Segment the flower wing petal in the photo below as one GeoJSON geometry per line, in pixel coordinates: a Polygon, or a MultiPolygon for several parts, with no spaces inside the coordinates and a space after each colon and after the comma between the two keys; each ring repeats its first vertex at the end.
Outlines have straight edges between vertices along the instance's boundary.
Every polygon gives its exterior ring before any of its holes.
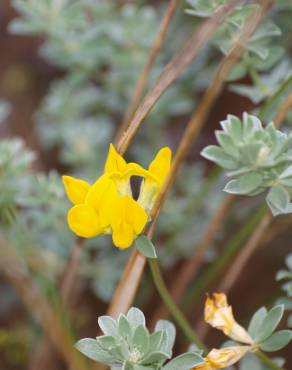
{"type": "Polygon", "coordinates": [[[75,205],[84,203],[86,195],[90,189],[90,184],[83,180],[79,179],[69,176],[63,176],[62,178],[66,193],[70,201],[75,205]]]}
{"type": "Polygon", "coordinates": [[[94,208],[89,205],[84,204],[80,204],[75,206],[69,210],[68,215],[68,224],[71,230],[77,235],[81,237],[87,238],[91,238],[103,232],[103,228],[101,227],[98,215],[94,209],[94,208]]]}

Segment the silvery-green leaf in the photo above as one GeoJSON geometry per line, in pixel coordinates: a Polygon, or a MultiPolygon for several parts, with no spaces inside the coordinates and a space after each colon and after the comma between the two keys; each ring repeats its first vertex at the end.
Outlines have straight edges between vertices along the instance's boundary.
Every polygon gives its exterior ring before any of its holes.
{"type": "Polygon", "coordinates": [[[114,358],[111,357],[106,351],[102,350],[97,341],[98,340],[87,338],[86,338],[79,340],[75,345],[75,347],[83,354],[89,358],[95,361],[107,364],[111,364],[114,363],[114,358]]]}
{"type": "Polygon", "coordinates": [[[276,276],[276,280],[288,279],[292,279],[292,270],[291,272],[286,270],[281,270],[277,272],[276,276]]]}
{"type": "Polygon", "coordinates": [[[258,329],[258,331],[254,338],[257,343],[259,343],[267,339],[271,335],[278,325],[283,315],[284,311],[284,307],[283,305],[279,305],[274,307],[267,313],[267,315],[263,320],[261,324],[258,329]]]}
{"type": "Polygon", "coordinates": [[[227,79],[228,82],[232,82],[238,80],[242,78],[247,74],[247,70],[246,66],[244,62],[240,62],[235,65],[235,66],[232,70],[227,79]]]}
{"type": "Polygon", "coordinates": [[[260,361],[254,354],[248,353],[248,354],[244,356],[242,360],[240,362],[240,370],[263,370],[262,365],[260,361]]]}
{"type": "Polygon", "coordinates": [[[98,323],[101,329],[105,335],[113,336],[117,335],[117,325],[115,320],[114,320],[109,316],[100,316],[98,319],[98,323]]]}
{"type": "Polygon", "coordinates": [[[162,363],[166,361],[166,360],[170,358],[170,356],[168,353],[156,351],[157,352],[152,352],[145,356],[141,362],[144,365],[150,365],[156,363],[162,363]]]}
{"type": "Polygon", "coordinates": [[[195,353],[188,352],[177,357],[168,362],[165,366],[163,366],[162,370],[188,370],[196,366],[197,365],[204,363],[204,361],[202,357],[195,353]]]}
{"type": "Polygon", "coordinates": [[[270,190],[266,198],[266,200],[274,216],[275,216],[279,214],[286,213],[289,205],[290,200],[290,196],[287,190],[283,187],[278,185],[279,186],[273,186],[270,190]]]}
{"type": "Polygon", "coordinates": [[[118,319],[118,331],[120,335],[124,337],[129,336],[127,337],[131,336],[131,327],[128,320],[125,315],[121,314],[118,319]]]}
{"type": "Polygon", "coordinates": [[[162,330],[158,331],[157,331],[151,334],[150,337],[149,351],[151,352],[155,350],[159,350],[162,342],[163,336],[164,331],[162,330]]]}
{"type": "Polygon", "coordinates": [[[156,259],[157,257],[155,247],[151,241],[144,235],[142,235],[136,239],[135,244],[135,245],[137,249],[141,254],[147,258],[156,259]]]}
{"type": "Polygon", "coordinates": [[[227,118],[227,120],[223,121],[220,122],[221,125],[224,131],[230,135],[233,138],[234,142],[237,142],[241,140],[242,138],[242,125],[240,119],[237,117],[232,115],[228,115],[227,118]]]}
{"type": "Polygon", "coordinates": [[[249,137],[249,136],[257,131],[261,131],[263,129],[261,121],[255,116],[249,114],[245,112],[243,114],[243,134],[244,136],[249,137]]]}
{"type": "Polygon", "coordinates": [[[135,327],[136,326],[143,325],[147,324],[145,322],[145,317],[142,311],[139,309],[135,307],[131,307],[133,308],[130,308],[127,314],[127,318],[130,324],[135,327]]]}
{"type": "Polygon", "coordinates": [[[289,343],[292,339],[292,331],[290,330],[282,330],[274,333],[264,341],[260,343],[260,348],[264,351],[270,352],[277,351],[288,345],[289,343]]]}
{"type": "Polygon", "coordinates": [[[222,148],[227,154],[236,159],[238,152],[233,140],[228,134],[223,131],[220,131],[218,130],[214,132],[218,142],[222,148]]]}
{"type": "Polygon", "coordinates": [[[170,321],[166,320],[159,320],[156,324],[155,328],[155,332],[160,330],[164,331],[165,336],[164,334],[165,339],[162,343],[160,348],[163,352],[172,353],[172,349],[174,344],[176,335],[176,331],[175,327],[170,321]]]}
{"type": "Polygon", "coordinates": [[[122,366],[122,370],[131,370],[133,369],[133,365],[128,361],[124,361],[123,365],[122,366]]]}
{"type": "Polygon", "coordinates": [[[102,349],[107,350],[112,347],[115,347],[117,343],[116,342],[115,338],[113,336],[105,335],[104,336],[100,336],[96,339],[98,343],[102,349]]]}
{"type": "Polygon", "coordinates": [[[248,332],[252,338],[255,338],[256,334],[257,336],[258,331],[261,326],[264,319],[267,315],[267,309],[264,307],[262,307],[256,311],[251,320],[248,328],[248,332]]]}
{"type": "Polygon", "coordinates": [[[222,167],[229,170],[233,170],[237,168],[237,166],[233,159],[228,155],[219,147],[214,145],[210,145],[203,149],[201,153],[202,156],[207,159],[212,161],[222,167]]]}
{"type": "Polygon", "coordinates": [[[150,339],[150,337],[148,331],[144,325],[139,325],[135,330],[133,336],[133,342],[137,348],[141,353],[147,353],[149,349],[150,339]]]}
{"type": "Polygon", "coordinates": [[[256,173],[249,173],[239,177],[238,179],[235,179],[228,182],[224,189],[225,192],[233,194],[247,194],[251,193],[256,190],[261,186],[263,179],[261,175],[256,173]]]}

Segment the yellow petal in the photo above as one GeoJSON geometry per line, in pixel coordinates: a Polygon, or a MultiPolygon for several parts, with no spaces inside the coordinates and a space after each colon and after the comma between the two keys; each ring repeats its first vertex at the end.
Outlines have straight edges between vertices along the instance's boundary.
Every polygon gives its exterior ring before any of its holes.
{"type": "Polygon", "coordinates": [[[124,221],[121,221],[119,225],[116,226],[113,230],[112,236],[114,245],[121,249],[125,249],[131,246],[135,238],[135,234],[133,230],[133,227],[124,221]]]}
{"type": "Polygon", "coordinates": [[[194,370],[214,370],[217,368],[214,368],[208,361],[203,364],[198,365],[192,368],[194,370]]]}
{"type": "Polygon", "coordinates": [[[163,147],[157,154],[155,158],[151,163],[149,166],[149,172],[157,178],[161,185],[163,183],[170,169],[171,163],[171,159],[172,155],[171,151],[169,147],[163,147]]]}
{"type": "Polygon", "coordinates": [[[214,366],[214,368],[225,368],[231,366],[240,360],[251,348],[250,346],[231,346],[233,347],[228,347],[220,349],[214,349],[208,354],[207,359],[209,361],[210,365],[214,366]]]}
{"type": "Polygon", "coordinates": [[[212,297],[207,297],[205,304],[205,308],[204,313],[205,321],[213,327],[217,329],[222,330],[224,334],[233,339],[239,342],[247,344],[253,344],[253,341],[245,329],[236,322],[233,315],[232,308],[229,304],[228,306],[227,298],[225,294],[220,294],[214,293],[212,297]]]}
{"type": "Polygon", "coordinates": [[[82,205],[77,205],[70,209],[68,213],[68,223],[71,230],[78,236],[86,238],[90,238],[95,236],[103,232],[99,219],[98,215],[94,209],[90,205],[80,204],[82,205]]]}
{"type": "Polygon", "coordinates": [[[154,180],[155,180],[155,177],[151,175],[151,173],[143,168],[143,167],[136,163],[131,162],[127,164],[125,173],[124,174],[125,177],[136,176],[145,177],[149,177],[154,180]]]}
{"type": "Polygon", "coordinates": [[[85,203],[93,207],[100,216],[100,220],[102,227],[107,227],[110,223],[111,214],[115,209],[115,204],[118,200],[118,193],[114,181],[111,180],[107,174],[100,177],[92,186],[85,199],[85,203]]]}
{"type": "Polygon", "coordinates": [[[147,221],[147,215],[143,208],[138,205],[136,201],[131,198],[131,197],[127,195],[119,198],[114,205],[113,210],[114,210],[111,214],[111,225],[113,232],[113,241],[116,246],[122,249],[130,247],[134,240],[136,236],[142,232],[144,228],[147,221]]]}
{"type": "Polygon", "coordinates": [[[124,206],[126,209],[126,219],[128,223],[132,225],[134,231],[137,235],[141,233],[143,230],[146,224],[148,218],[147,214],[143,208],[132,198],[128,196],[124,196],[124,206]]]}
{"type": "Polygon", "coordinates": [[[91,186],[85,181],[69,176],[63,176],[62,178],[65,189],[65,190],[70,201],[75,205],[84,203],[85,199],[86,196],[91,186]]]}
{"type": "Polygon", "coordinates": [[[232,307],[228,305],[227,300],[224,294],[217,294],[212,297],[207,297],[205,304],[205,308],[204,313],[205,321],[213,327],[223,331],[226,335],[230,334],[232,327],[235,322],[232,311],[232,307]]]}
{"type": "Polygon", "coordinates": [[[118,153],[112,144],[110,144],[107,160],[106,160],[104,172],[109,174],[117,172],[124,172],[126,169],[126,162],[122,156],[118,153]]]}

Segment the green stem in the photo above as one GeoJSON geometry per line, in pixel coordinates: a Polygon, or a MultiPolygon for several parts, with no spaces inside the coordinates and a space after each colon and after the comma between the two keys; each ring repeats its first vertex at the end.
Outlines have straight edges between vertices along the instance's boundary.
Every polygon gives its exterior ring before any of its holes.
{"type": "Polygon", "coordinates": [[[273,370],[285,370],[284,368],[280,367],[273,362],[269,357],[265,355],[262,351],[258,350],[255,354],[261,361],[261,362],[269,368],[273,370]]]}
{"type": "Polygon", "coordinates": [[[262,119],[264,118],[267,112],[271,109],[274,104],[288,89],[292,84],[292,76],[291,76],[284,82],[276,92],[274,95],[272,95],[260,109],[258,113],[258,116],[262,119]]]}
{"type": "Polygon", "coordinates": [[[166,286],[164,281],[160,270],[159,265],[156,259],[148,259],[149,264],[151,269],[153,280],[158,291],[162,299],[166,305],[176,322],[190,342],[194,343],[199,347],[206,351],[206,347],[200,340],[178,307],[173,300],[166,286]]]}
{"type": "Polygon", "coordinates": [[[199,278],[193,288],[189,293],[184,302],[184,307],[193,307],[194,302],[200,297],[202,293],[207,291],[208,288],[218,275],[223,271],[242,244],[248,237],[252,232],[258,224],[264,215],[267,209],[265,205],[257,210],[254,214],[244,226],[226,246],[223,251],[220,257],[215,264],[211,265],[209,269],[199,278]]]}

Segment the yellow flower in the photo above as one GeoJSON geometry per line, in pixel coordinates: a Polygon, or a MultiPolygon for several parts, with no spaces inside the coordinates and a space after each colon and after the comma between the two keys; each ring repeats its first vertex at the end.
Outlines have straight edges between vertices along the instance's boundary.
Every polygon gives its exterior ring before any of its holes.
{"type": "Polygon", "coordinates": [[[104,173],[108,175],[115,183],[117,188],[120,195],[132,195],[130,183],[130,176],[147,176],[147,171],[137,164],[135,163],[127,163],[123,157],[118,153],[111,143],[110,146],[107,159],[105,164],[104,173]]]}
{"type": "Polygon", "coordinates": [[[113,182],[107,175],[103,175],[91,186],[84,181],[67,176],[63,176],[63,180],[68,197],[74,205],[68,212],[68,223],[71,230],[80,237],[89,238],[108,232],[110,224],[110,212],[115,203],[118,198],[118,194],[113,182]]]}
{"type": "Polygon", "coordinates": [[[68,211],[68,223],[71,230],[80,237],[91,238],[101,234],[112,233],[112,237],[114,245],[122,249],[130,247],[134,240],[143,230],[148,220],[148,216],[142,204],[138,204],[132,197],[132,193],[130,183],[131,176],[140,176],[145,178],[142,189],[152,203],[162,185],[169,170],[171,157],[171,153],[169,148],[163,148],[150,165],[148,170],[143,169],[141,166],[135,163],[127,163],[111,143],[104,169],[104,174],[92,185],[82,180],[67,176],[63,176],[63,180],[66,192],[68,197],[74,206],[68,211]]]}
{"type": "Polygon", "coordinates": [[[233,347],[228,347],[220,349],[212,349],[205,359],[205,363],[192,368],[198,370],[211,370],[222,369],[231,366],[237,362],[250,350],[251,346],[231,346],[233,347]]]}
{"type": "Polygon", "coordinates": [[[146,224],[148,217],[144,209],[134,200],[130,196],[126,195],[119,198],[114,205],[114,210],[111,214],[111,219],[112,235],[114,244],[121,249],[127,248],[131,246],[134,240],[143,230],[146,224]]]}
{"type": "Polygon", "coordinates": [[[149,214],[155,202],[161,188],[169,172],[171,164],[171,158],[172,154],[169,147],[164,147],[159,151],[154,159],[149,166],[148,171],[142,183],[138,200],[138,202],[146,211],[149,214]]]}
{"type": "Polygon", "coordinates": [[[227,299],[226,295],[222,293],[218,294],[214,293],[213,298],[207,297],[205,304],[205,313],[204,311],[205,321],[213,327],[223,331],[224,334],[233,339],[239,342],[247,344],[253,344],[253,340],[249,335],[246,330],[235,321],[232,310],[232,307],[228,305],[227,299]]]}

